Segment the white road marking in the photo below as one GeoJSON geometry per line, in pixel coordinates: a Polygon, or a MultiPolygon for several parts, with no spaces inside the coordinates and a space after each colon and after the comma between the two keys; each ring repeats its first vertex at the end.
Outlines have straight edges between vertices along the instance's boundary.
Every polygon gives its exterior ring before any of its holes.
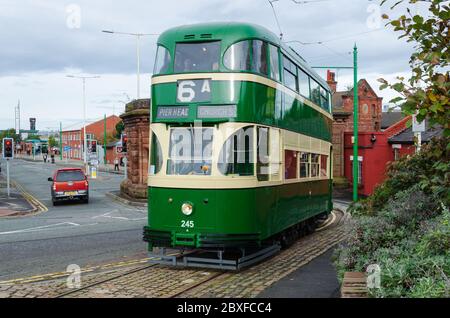
{"type": "Polygon", "coordinates": [[[107,212],[109,213],[104,213],[104,214],[92,217],[92,219],[101,218],[119,219],[120,220],[131,221],[144,220],[147,218],[130,218],[118,216],[111,216],[110,214],[114,212],[107,212]]]}
{"type": "Polygon", "coordinates": [[[61,222],[63,223],[59,223],[42,226],[34,227],[25,229],[10,231],[4,232],[0,232],[0,235],[4,235],[22,233],[36,232],[40,231],[51,230],[53,229],[67,226],[74,227],[88,226],[97,225],[98,223],[85,224],[83,225],[77,223],[71,222],[61,222]]]}

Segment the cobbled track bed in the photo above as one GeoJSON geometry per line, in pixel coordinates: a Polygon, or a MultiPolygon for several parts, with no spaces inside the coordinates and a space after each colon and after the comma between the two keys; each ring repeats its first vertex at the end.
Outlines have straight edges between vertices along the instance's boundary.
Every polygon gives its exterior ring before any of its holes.
{"type": "Polygon", "coordinates": [[[239,272],[228,272],[205,269],[191,268],[175,268],[159,265],[145,265],[139,264],[98,272],[82,274],[82,286],[78,289],[69,289],[66,285],[66,278],[26,284],[0,284],[0,298],[15,297],[26,297],[33,298],[37,297],[100,298],[123,297],[160,297],[164,298],[179,297],[255,297],[271,285],[327,251],[346,237],[347,229],[346,225],[349,215],[335,210],[335,219],[325,228],[300,239],[290,247],[282,251],[273,257],[261,263],[239,272]]]}

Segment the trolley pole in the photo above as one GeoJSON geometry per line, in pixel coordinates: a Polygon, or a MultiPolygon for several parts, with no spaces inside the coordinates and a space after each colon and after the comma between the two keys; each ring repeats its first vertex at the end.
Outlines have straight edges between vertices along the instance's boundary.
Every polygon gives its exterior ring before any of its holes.
{"type": "Polygon", "coordinates": [[[354,79],[353,94],[354,92],[353,101],[354,112],[353,125],[354,142],[353,145],[353,200],[355,203],[358,199],[358,168],[359,164],[358,157],[358,87],[357,64],[357,47],[355,43],[353,51],[353,61],[354,65],[353,67],[354,75],[354,79]]]}

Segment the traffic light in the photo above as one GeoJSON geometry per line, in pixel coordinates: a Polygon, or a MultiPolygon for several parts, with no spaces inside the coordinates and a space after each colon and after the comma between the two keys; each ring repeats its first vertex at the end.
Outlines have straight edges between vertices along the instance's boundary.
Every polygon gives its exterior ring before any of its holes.
{"type": "Polygon", "coordinates": [[[127,142],[128,138],[126,134],[122,134],[122,142],[121,140],[122,146],[122,153],[127,153],[127,142]]]}
{"type": "Polygon", "coordinates": [[[3,158],[5,159],[12,158],[14,157],[14,153],[13,148],[14,142],[13,138],[3,138],[2,146],[3,152],[3,158]]]}
{"type": "Polygon", "coordinates": [[[97,151],[97,142],[96,140],[92,140],[91,143],[91,153],[96,153],[97,151]]]}

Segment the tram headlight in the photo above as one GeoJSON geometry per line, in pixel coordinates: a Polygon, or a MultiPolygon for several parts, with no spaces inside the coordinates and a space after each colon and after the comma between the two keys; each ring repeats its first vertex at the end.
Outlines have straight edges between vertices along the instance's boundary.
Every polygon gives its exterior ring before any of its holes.
{"type": "Polygon", "coordinates": [[[181,209],[182,213],[187,216],[191,215],[193,211],[193,204],[188,202],[186,202],[182,204],[181,209]]]}

